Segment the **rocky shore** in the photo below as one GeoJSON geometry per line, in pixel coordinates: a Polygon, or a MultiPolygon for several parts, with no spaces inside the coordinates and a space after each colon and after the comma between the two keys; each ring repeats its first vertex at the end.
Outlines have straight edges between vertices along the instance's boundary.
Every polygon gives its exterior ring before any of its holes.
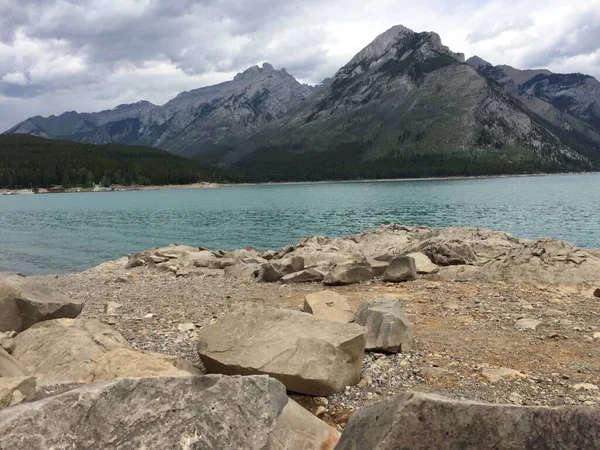
{"type": "Polygon", "coordinates": [[[600,423],[600,250],[579,248],[554,239],[531,241],[494,231],[464,228],[436,229],[391,225],[344,238],[309,237],[274,252],[250,248],[226,251],[176,245],[127,256],[80,273],[51,276],[26,277],[0,276],[0,343],[6,350],[0,357],[0,406],[10,406],[0,412],[0,448],[49,448],[48,444],[87,448],[151,448],[153,440],[177,448],[333,448],[343,432],[338,448],[488,448],[526,448],[537,443],[539,448],[596,448],[600,443],[597,427],[600,423]],[[88,417],[74,436],[50,434],[49,410],[62,418],[64,427],[88,417]],[[75,396],[99,407],[98,417],[85,416],[85,411],[65,411],[75,396]],[[151,426],[145,437],[135,436],[129,445],[119,426],[131,421],[134,432],[151,426]],[[121,412],[133,407],[140,412],[136,420],[115,415],[109,406],[121,412]],[[153,413],[149,404],[154,394],[165,411],[153,413]],[[429,434],[415,418],[426,409],[429,434]],[[194,415],[174,405],[199,403],[194,415]],[[125,403],[117,409],[117,392],[127,392],[125,403]],[[26,424],[37,438],[22,437],[26,424]],[[370,422],[376,415],[384,418],[378,428],[370,422]],[[101,422],[112,416],[109,427],[101,422]]]}

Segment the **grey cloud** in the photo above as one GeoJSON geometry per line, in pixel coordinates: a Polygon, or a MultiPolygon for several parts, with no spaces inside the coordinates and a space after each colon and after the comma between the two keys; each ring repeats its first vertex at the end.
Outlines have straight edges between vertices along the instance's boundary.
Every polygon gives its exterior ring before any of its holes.
{"type": "Polygon", "coordinates": [[[523,17],[515,20],[500,22],[486,22],[480,25],[467,35],[467,40],[472,43],[476,43],[488,39],[496,37],[507,31],[517,30],[521,31],[529,28],[534,25],[534,21],[529,17],[523,17]]]}
{"type": "Polygon", "coordinates": [[[571,57],[590,54],[600,51],[600,10],[591,14],[581,15],[574,18],[568,25],[566,35],[557,35],[554,38],[543,43],[537,48],[531,50],[523,57],[523,64],[529,67],[542,67],[547,66],[558,60],[571,57]]]}

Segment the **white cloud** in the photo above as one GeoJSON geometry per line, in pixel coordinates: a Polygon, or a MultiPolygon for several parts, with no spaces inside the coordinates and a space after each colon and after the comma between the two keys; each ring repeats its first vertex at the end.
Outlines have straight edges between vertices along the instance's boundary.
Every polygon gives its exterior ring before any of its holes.
{"type": "Polygon", "coordinates": [[[516,2],[505,0],[421,0],[409,1],[387,0],[287,0],[182,0],[175,2],[167,0],[1,0],[0,5],[0,129],[5,129],[33,114],[58,114],[65,110],[92,111],[142,99],[161,104],[181,91],[224,81],[251,65],[268,61],[276,67],[284,67],[303,82],[316,83],[331,75],[377,35],[396,24],[402,24],[417,31],[436,31],[450,48],[470,56],[476,54],[495,64],[507,64],[523,68],[544,66],[558,72],[583,72],[600,78],[600,0],[523,0],[516,2]]]}
{"type": "Polygon", "coordinates": [[[12,72],[4,75],[0,81],[9,84],[21,85],[25,85],[29,82],[28,78],[25,73],[19,72],[12,72]]]}

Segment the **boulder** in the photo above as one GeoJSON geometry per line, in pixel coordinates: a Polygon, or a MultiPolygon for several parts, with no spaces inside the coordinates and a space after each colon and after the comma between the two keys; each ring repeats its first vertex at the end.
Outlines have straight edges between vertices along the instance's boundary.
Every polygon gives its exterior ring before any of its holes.
{"type": "Polygon", "coordinates": [[[553,450],[590,449],[600,448],[600,410],[586,407],[557,408],[491,404],[448,399],[433,395],[414,393],[405,393],[358,410],[352,415],[336,449],[421,450],[429,449],[484,450],[543,449],[553,450]]]}
{"type": "Polygon", "coordinates": [[[596,288],[593,293],[593,296],[597,298],[600,298],[600,288],[596,288]]]}
{"type": "Polygon", "coordinates": [[[282,278],[282,274],[279,270],[274,264],[270,262],[266,262],[261,265],[258,275],[258,280],[265,282],[275,282],[282,278]]]}
{"type": "Polygon", "coordinates": [[[68,383],[85,383],[101,381],[122,377],[165,376],[188,376],[193,373],[200,373],[189,364],[170,356],[140,352],[130,348],[125,339],[117,332],[97,320],[87,319],[59,319],[40,323],[19,334],[15,339],[16,346],[13,356],[36,376],[39,385],[46,385],[68,383]]]}
{"type": "Polygon", "coordinates": [[[230,266],[225,267],[224,272],[226,276],[241,278],[255,278],[259,272],[260,266],[256,264],[251,264],[237,263],[230,266]]]}
{"type": "Polygon", "coordinates": [[[320,271],[315,268],[310,268],[304,270],[286,275],[281,278],[281,282],[284,284],[298,283],[313,282],[321,282],[324,278],[324,274],[320,271]]]}
{"type": "Polygon", "coordinates": [[[29,371],[23,364],[18,361],[11,355],[7,352],[4,349],[0,348],[0,377],[26,377],[30,375],[29,371]]]}
{"type": "Polygon", "coordinates": [[[0,332],[0,347],[10,354],[14,351],[15,343],[14,344],[14,339],[8,335],[2,332],[0,332]]]}
{"type": "Polygon", "coordinates": [[[368,263],[364,261],[357,262],[349,262],[341,264],[337,264],[326,276],[322,282],[326,285],[345,285],[365,282],[371,280],[374,276],[373,271],[368,263]]]}
{"type": "Polygon", "coordinates": [[[289,399],[278,420],[275,428],[269,436],[268,443],[264,450],[333,450],[340,437],[340,433],[332,427],[328,425],[303,408],[293,400],[289,399]]]}
{"type": "Polygon", "coordinates": [[[390,282],[398,282],[411,281],[417,279],[417,273],[414,258],[407,256],[397,256],[391,259],[383,276],[383,281],[390,282]]]}
{"type": "Polygon", "coordinates": [[[275,266],[282,274],[282,275],[286,275],[301,271],[305,268],[304,258],[299,256],[292,257],[284,258],[273,262],[275,266]]]}
{"type": "Polygon", "coordinates": [[[473,264],[477,261],[477,257],[467,242],[459,240],[446,239],[439,237],[430,239],[426,240],[419,245],[418,251],[428,256],[432,262],[439,266],[473,264]]]}
{"type": "Polygon", "coordinates": [[[0,409],[16,405],[26,400],[32,400],[36,394],[36,382],[34,377],[30,376],[28,377],[0,377],[0,409]]]}
{"type": "MultiPolygon", "coordinates": [[[[272,434],[277,428],[279,419],[288,401],[284,386],[276,380],[263,376],[241,377],[228,377],[217,375],[176,378],[130,378],[89,385],[58,395],[0,411],[0,448],[26,450],[71,449],[101,450],[178,449],[268,449],[272,434]]],[[[286,435],[279,430],[278,435],[286,435]]]]}
{"type": "Polygon", "coordinates": [[[198,333],[198,350],[202,361],[208,372],[215,373],[248,375],[253,374],[266,374],[278,379],[291,391],[316,396],[328,395],[342,390],[348,385],[356,384],[360,379],[365,340],[362,327],[354,324],[344,324],[332,322],[298,311],[270,308],[258,305],[245,305],[225,315],[216,323],[200,329],[198,333]]]}
{"type": "Polygon", "coordinates": [[[372,270],[373,270],[374,276],[383,276],[388,266],[389,262],[389,261],[373,259],[374,258],[370,258],[367,260],[372,270]]]}
{"type": "Polygon", "coordinates": [[[0,276],[0,331],[13,331],[20,332],[41,321],[59,318],[74,318],[79,315],[83,307],[83,303],[71,299],[64,295],[52,291],[43,285],[18,275],[0,276]]]}
{"type": "Polygon", "coordinates": [[[366,335],[366,350],[382,351],[395,353],[410,350],[412,341],[412,333],[410,325],[404,314],[401,304],[397,299],[382,297],[373,300],[362,302],[357,309],[355,316],[355,323],[364,326],[366,335]]]}
{"type": "Polygon", "coordinates": [[[327,290],[306,294],[303,308],[305,312],[312,314],[317,317],[340,323],[351,323],[354,319],[354,313],[350,307],[346,298],[338,293],[327,290]]]}
{"type": "Polygon", "coordinates": [[[410,257],[414,259],[415,263],[416,270],[418,274],[428,274],[435,273],[439,271],[439,267],[431,261],[427,255],[423,253],[419,252],[413,252],[404,256],[410,257]]]}
{"type": "Polygon", "coordinates": [[[182,252],[179,258],[183,265],[189,265],[194,267],[203,268],[211,267],[216,259],[215,255],[210,251],[203,250],[205,251],[190,251],[182,252]]]}

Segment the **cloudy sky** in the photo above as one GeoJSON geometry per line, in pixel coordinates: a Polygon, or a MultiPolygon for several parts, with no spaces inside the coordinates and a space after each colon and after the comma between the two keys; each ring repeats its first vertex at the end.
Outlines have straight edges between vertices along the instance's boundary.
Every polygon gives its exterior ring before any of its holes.
{"type": "Polygon", "coordinates": [[[373,0],[0,0],[0,132],[30,116],[58,114],[67,110],[94,111],[144,99],[160,105],[179,92],[227,80],[247,67],[267,61],[277,68],[284,67],[300,81],[315,83],[332,74],[379,34],[395,24],[402,24],[416,31],[436,31],[450,48],[470,56],[476,54],[495,64],[507,64],[522,68],[546,67],[557,72],[582,72],[600,78],[600,0],[373,0]]]}

